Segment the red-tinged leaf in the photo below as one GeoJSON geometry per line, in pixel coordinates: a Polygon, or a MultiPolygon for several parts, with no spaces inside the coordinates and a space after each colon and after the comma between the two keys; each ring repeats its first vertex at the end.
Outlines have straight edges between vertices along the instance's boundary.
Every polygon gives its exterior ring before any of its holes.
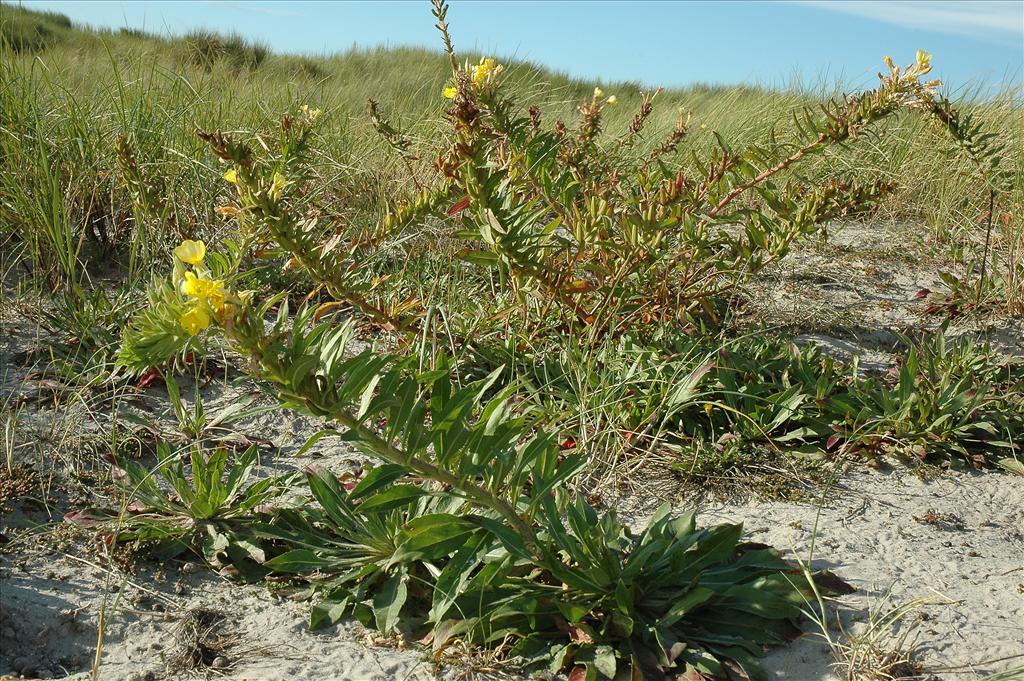
{"type": "Polygon", "coordinates": [[[146,510],[146,506],[141,501],[137,500],[133,500],[126,506],[126,510],[133,512],[142,512],[146,510]]]}
{"type": "Polygon", "coordinates": [[[318,322],[324,316],[345,307],[347,303],[334,301],[322,304],[315,310],[313,318],[314,322],[318,322]]]}
{"type": "Polygon", "coordinates": [[[577,446],[577,440],[573,436],[569,436],[561,443],[560,448],[562,450],[575,449],[577,446]]]}
{"type": "Polygon", "coordinates": [[[76,511],[71,511],[64,515],[64,520],[78,526],[86,528],[95,527],[102,524],[103,521],[93,516],[89,515],[87,511],[81,510],[76,511]]]}
{"type": "Polygon", "coordinates": [[[923,288],[916,292],[914,297],[919,300],[928,297],[932,292],[929,288],[923,288]]]}
{"type": "Polygon", "coordinates": [[[573,668],[571,673],[567,676],[567,681],[586,681],[586,667],[582,665],[578,665],[573,668]]]}
{"type": "Polygon", "coordinates": [[[831,450],[838,444],[840,440],[840,436],[834,434],[829,437],[826,442],[826,450],[831,450]]]}
{"type": "Polygon", "coordinates": [[[350,491],[358,485],[365,469],[359,469],[354,472],[346,471],[337,477],[347,491],[350,491]]]}
{"type": "Polygon", "coordinates": [[[449,216],[453,216],[462,211],[466,209],[470,204],[470,196],[466,196],[454,204],[448,209],[447,213],[449,216]]]}
{"type": "Polygon", "coordinates": [[[163,377],[158,369],[153,368],[148,370],[140,376],[136,384],[136,387],[141,390],[158,383],[163,382],[163,377]]]}

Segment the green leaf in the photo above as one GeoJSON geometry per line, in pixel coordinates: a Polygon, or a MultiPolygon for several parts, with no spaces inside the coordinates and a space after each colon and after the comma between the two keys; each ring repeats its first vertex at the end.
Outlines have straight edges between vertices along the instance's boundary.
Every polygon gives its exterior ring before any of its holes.
{"type": "Polygon", "coordinates": [[[369,497],[358,506],[358,510],[363,513],[373,512],[378,513],[407,505],[420,498],[431,493],[421,487],[414,485],[397,485],[369,497]]]}
{"type": "Polygon", "coordinates": [[[385,464],[372,468],[351,491],[349,495],[352,500],[357,500],[373,494],[406,475],[411,471],[407,467],[396,464],[385,464]]]}
{"type": "Polygon", "coordinates": [[[309,625],[310,629],[315,630],[336,624],[344,617],[349,607],[351,595],[347,591],[342,594],[334,595],[315,604],[311,607],[309,625]]]}
{"type": "Polygon", "coordinates": [[[439,622],[444,618],[451,606],[462,593],[465,587],[469,582],[473,572],[480,564],[480,553],[487,547],[489,535],[480,532],[476,537],[459,549],[438,575],[434,588],[431,608],[429,615],[430,621],[439,622]]]}
{"type": "Polygon", "coordinates": [[[490,532],[502,545],[508,552],[518,558],[529,561],[533,559],[528,550],[522,537],[516,532],[499,521],[488,517],[472,514],[465,516],[466,520],[490,532]]]}
{"type": "Polygon", "coordinates": [[[428,561],[446,557],[458,549],[475,529],[474,525],[466,520],[447,513],[436,513],[422,516],[408,522],[402,532],[402,538],[390,562],[392,564],[417,560],[428,561]]]}
{"type": "Polygon", "coordinates": [[[263,563],[265,567],[275,572],[286,573],[303,573],[312,572],[330,566],[332,562],[321,557],[311,550],[305,549],[293,549],[277,556],[263,563]]]}
{"type": "Polygon", "coordinates": [[[388,634],[395,630],[396,625],[399,620],[400,613],[407,599],[407,583],[408,575],[403,569],[389,578],[383,583],[373,597],[373,613],[377,628],[384,634],[388,634]]]}
{"type": "Polygon", "coordinates": [[[711,589],[703,587],[696,587],[674,602],[667,612],[659,620],[658,625],[666,627],[671,626],[687,615],[690,610],[711,600],[717,593],[711,589]]]}
{"type": "Polygon", "coordinates": [[[617,669],[617,662],[615,652],[610,646],[604,645],[600,645],[595,648],[594,653],[594,665],[598,672],[607,678],[611,679],[615,678],[617,669]]]}

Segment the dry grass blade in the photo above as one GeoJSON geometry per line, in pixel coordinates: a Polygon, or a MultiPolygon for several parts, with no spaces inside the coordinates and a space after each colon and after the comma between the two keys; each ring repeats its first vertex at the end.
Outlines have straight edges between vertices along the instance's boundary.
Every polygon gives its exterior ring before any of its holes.
{"type": "Polygon", "coordinates": [[[917,657],[917,628],[921,618],[917,617],[907,620],[924,606],[933,602],[928,599],[916,599],[897,605],[891,605],[888,593],[878,607],[871,609],[867,622],[862,631],[847,631],[840,621],[840,636],[829,643],[837,660],[836,667],[847,681],[908,681],[921,678],[926,670],[917,657]]]}
{"type": "Polygon", "coordinates": [[[208,670],[220,674],[228,674],[234,665],[231,653],[236,651],[241,641],[240,635],[232,627],[228,614],[219,610],[204,608],[193,608],[185,612],[174,633],[175,648],[167,663],[169,673],[175,674],[208,670]]]}

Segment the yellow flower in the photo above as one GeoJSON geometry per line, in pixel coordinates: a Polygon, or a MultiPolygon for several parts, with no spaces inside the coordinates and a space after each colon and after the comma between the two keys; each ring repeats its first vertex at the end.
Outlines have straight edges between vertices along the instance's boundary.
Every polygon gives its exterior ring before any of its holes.
{"type": "Polygon", "coordinates": [[[186,271],[180,286],[181,293],[194,298],[201,302],[215,307],[223,304],[226,297],[226,291],[222,281],[197,277],[194,272],[186,271]]]}
{"type": "Polygon", "coordinates": [[[457,93],[457,87],[449,85],[443,88],[442,92],[442,96],[447,99],[454,99],[457,93]]]}
{"type": "Polygon", "coordinates": [[[200,240],[196,241],[190,240],[184,240],[178,247],[174,249],[174,254],[179,260],[192,265],[200,265],[205,257],[206,249],[204,242],[200,240]]]}
{"type": "Polygon", "coordinates": [[[237,172],[235,169],[231,169],[223,174],[223,179],[232,184],[237,185],[238,181],[237,172]]]}
{"type": "Polygon", "coordinates": [[[279,172],[275,172],[272,183],[271,192],[275,200],[280,199],[284,187],[286,183],[285,177],[279,172]]]}
{"type": "Polygon", "coordinates": [[[927,74],[931,69],[931,61],[932,55],[926,51],[922,50],[916,50],[916,64],[918,73],[921,75],[927,74]]]}
{"type": "Polygon", "coordinates": [[[600,99],[604,94],[600,87],[595,87],[594,92],[594,98],[596,99],[600,99]]]}
{"type": "Polygon", "coordinates": [[[179,321],[181,325],[190,335],[194,336],[209,326],[212,318],[204,306],[196,306],[181,316],[179,321]]]}
{"type": "Polygon", "coordinates": [[[611,96],[606,99],[606,104],[610,106],[614,106],[617,105],[617,97],[614,95],[611,96]]]}
{"type": "Polygon", "coordinates": [[[491,75],[496,75],[502,71],[503,67],[497,64],[494,58],[481,58],[479,65],[471,68],[471,75],[474,86],[479,87],[483,86],[488,80],[491,75]]]}
{"type": "Polygon", "coordinates": [[[322,113],[321,109],[311,109],[308,104],[303,104],[300,108],[301,113],[305,115],[311,123],[316,121],[321,114],[322,113]]]}

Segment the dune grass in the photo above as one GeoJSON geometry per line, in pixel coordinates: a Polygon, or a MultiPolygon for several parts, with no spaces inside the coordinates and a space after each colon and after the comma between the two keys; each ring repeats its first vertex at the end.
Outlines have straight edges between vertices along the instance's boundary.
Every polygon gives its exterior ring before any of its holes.
{"type": "MultiPolygon", "coordinates": [[[[6,165],[0,187],[8,198],[0,209],[0,238],[53,285],[78,281],[83,274],[76,261],[117,258],[134,273],[147,270],[154,256],[166,254],[167,245],[184,235],[212,237],[213,212],[220,190],[211,180],[210,157],[194,129],[257,130],[298,101],[323,109],[328,116],[318,144],[324,186],[376,187],[377,198],[409,180],[399,160],[373,132],[366,105],[373,98],[412,142],[412,156],[435,135],[446,107],[439,94],[450,70],[443,53],[411,48],[359,49],[321,57],[272,54],[266,47],[239,37],[197,31],[179,38],[163,38],[135,31],[100,31],[77,27],[61,15],[35,12],[4,4],[2,14],[3,57],[0,75],[0,152],[6,165]],[[125,193],[118,187],[113,139],[124,134],[144,161],[145,173],[171,199],[168,219],[137,228],[125,193]]],[[[985,196],[960,160],[952,157],[941,133],[920,117],[903,117],[882,128],[877,139],[850,150],[829,151],[809,166],[806,173],[836,172],[855,178],[880,178],[900,183],[881,208],[884,218],[927,224],[937,242],[961,245],[977,240],[979,218],[985,209],[985,196]]],[[[714,143],[712,131],[736,147],[785,134],[793,112],[837,92],[698,85],[661,92],[635,152],[644,153],[676,125],[681,111],[690,117],[691,135],[681,144],[680,155],[708,150],[714,143]]],[[[529,63],[510,63],[505,76],[512,91],[537,104],[546,120],[573,120],[576,105],[589,95],[596,83],[576,80],[529,63]]],[[[963,85],[951,84],[951,90],[966,92],[960,103],[997,135],[1019,139],[1024,132],[1019,90],[1010,87],[987,100],[963,85]]],[[[604,124],[610,136],[626,131],[642,97],[636,83],[602,83],[603,90],[617,95],[620,105],[606,113],[604,124]]],[[[997,224],[997,245],[1019,263],[1020,212],[1007,205],[1010,222],[997,224]]],[[[1018,149],[1012,161],[1021,177],[1024,156],[1018,149]]],[[[418,164],[427,167],[434,159],[423,157],[418,164]]],[[[1021,204],[1018,185],[1014,205],[1021,204]]]]}

